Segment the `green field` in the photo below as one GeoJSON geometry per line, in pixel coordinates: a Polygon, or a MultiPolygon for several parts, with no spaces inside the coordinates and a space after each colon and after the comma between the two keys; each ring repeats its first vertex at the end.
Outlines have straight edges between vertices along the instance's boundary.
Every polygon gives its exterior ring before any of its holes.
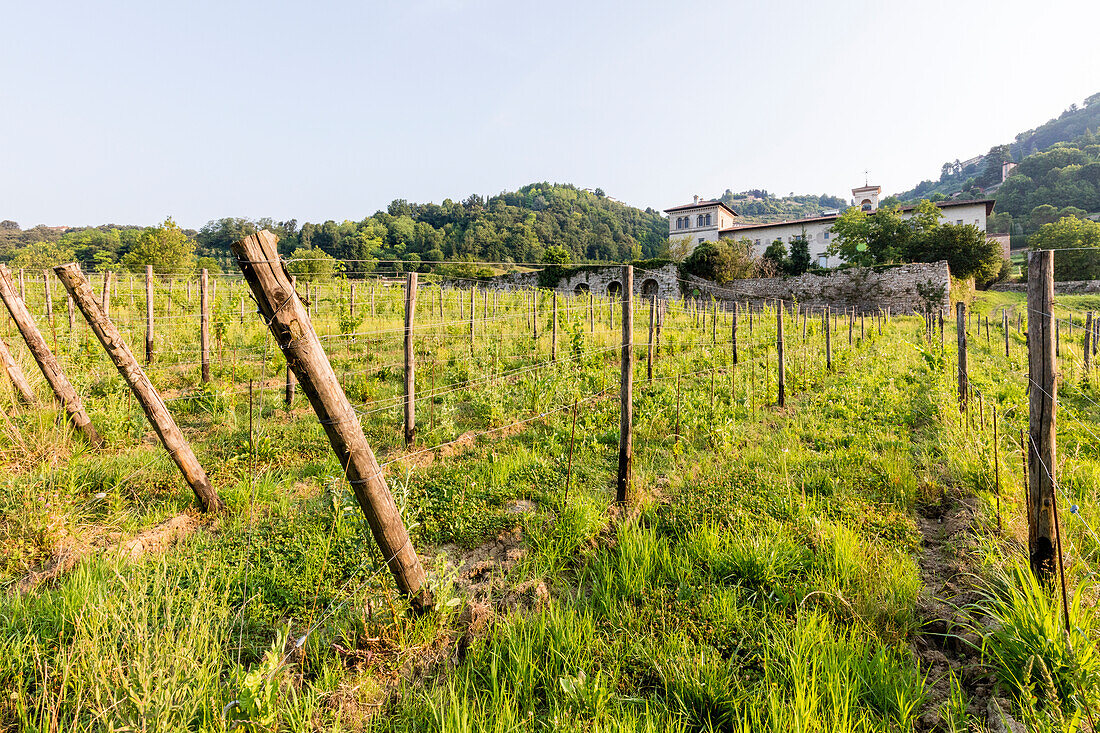
{"type": "MultiPolygon", "coordinates": [[[[471,341],[468,292],[423,285],[417,313],[418,445],[407,450],[401,432],[403,289],[358,282],[355,314],[346,280],[314,285],[314,323],[379,460],[430,579],[436,609],[416,617],[398,595],[315,415],[301,393],[289,408],[283,402],[284,359],[251,305],[241,317],[242,282],[224,276],[215,298],[211,384],[199,381],[197,291],[181,279],[157,285],[157,358],[148,370],[230,511],[205,517],[79,312],[71,332],[60,286],[53,282],[54,324],[45,317],[43,283],[27,284],[27,303],[109,447],[95,452],[68,429],[18,335],[8,322],[5,338],[44,406],[21,409],[4,381],[0,532],[0,729],[16,731],[439,730],[847,731],[977,730],[997,707],[1034,730],[1089,730],[1088,714],[1100,712],[1100,666],[1094,569],[1099,557],[1100,410],[1095,387],[1082,383],[1081,331],[1063,327],[1057,470],[1073,627],[1066,637],[1058,594],[1035,585],[1026,570],[1026,526],[1019,436],[1027,421],[1026,343],[1015,318],[1027,310],[1019,294],[979,294],[972,308],[993,322],[972,335],[969,360],[975,395],[967,414],[957,408],[954,323],[927,339],[920,316],[859,320],[832,333],[834,369],[826,370],[821,318],[786,316],[786,408],[776,407],[775,310],[740,316],[734,366],[728,313],[704,319],[670,301],[651,382],[646,374],[649,303],[635,302],[634,483],[628,506],[615,506],[621,305],[597,298],[590,326],[588,298],[560,297],[557,362],[551,361],[551,294],[538,294],[538,339],[532,337],[529,292],[478,294],[471,341]],[[999,310],[1010,307],[1010,357],[1004,357],[999,310]],[[998,412],[999,460],[995,467],[992,407],[998,412]]],[[[144,284],[123,275],[110,312],[139,356],[144,343],[144,284]]],[[[1078,321],[1094,301],[1060,298],[1057,316],[1078,321]]]]}

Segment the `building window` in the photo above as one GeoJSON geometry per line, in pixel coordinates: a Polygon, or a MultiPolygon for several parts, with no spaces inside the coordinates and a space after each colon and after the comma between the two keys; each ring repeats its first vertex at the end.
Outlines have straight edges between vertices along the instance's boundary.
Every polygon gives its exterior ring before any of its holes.
{"type": "Polygon", "coordinates": [[[762,241],[758,238],[757,237],[754,241],[754,245],[757,246],[759,246],[761,242],[762,241]]]}
{"type": "Polygon", "coordinates": [[[707,214],[705,217],[705,225],[710,227],[711,223],[711,214],[707,214]]]}
{"type": "Polygon", "coordinates": [[[961,225],[963,224],[963,220],[962,219],[958,219],[960,220],[957,220],[957,225],[961,225]]]}
{"type": "Polygon", "coordinates": [[[828,258],[824,255],[820,255],[818,263],[820,267],[824,268],[828,266],[828,258]]]}
{"type": "Polygon", "coordinates": [[[830,239],[830,230],[825,230],[823,234],[823,239],[827,240],[830,239]]]}
{"type": "Polygon", "coordinates": [[[701,244],[705,242],[706,241],[704,237],[700,237],[699,239],[698,237],[698,243],[701,244]]]}
{"type": "Polygon", "coordinates": [[[696,224],[699,228],[700,227],[704,226],[704,218],[702,215],[698,215],[696,224]]]}

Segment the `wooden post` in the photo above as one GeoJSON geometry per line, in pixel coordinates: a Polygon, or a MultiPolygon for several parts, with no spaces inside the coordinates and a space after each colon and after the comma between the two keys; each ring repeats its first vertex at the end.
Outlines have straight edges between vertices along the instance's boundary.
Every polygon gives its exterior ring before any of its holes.
{"type": "Polygon", "coordinates": [[[1002,311],[1002,321],[1004,341],[1004,349],[1005,357],[1009,358],[1009,331],[1008,312],[1006,307],[1002,311]]]}
{"type": "Polygon", "coordinates": [[[210,335],[208,277],[208,269],[202,268],[200,275],[200,341],[201,363],[201,378],[203,383],[210,383],[210,346],[209,341],[210,335]]]}
{"type": "Polygon", "coordinates": [[[0,265],[0,296],[3,300],[35,360],[58,400],[66,411],[69,420],[85,437],[92,446],[98,448],[104,446],[104,441],[92,424],[77,393],[63,373],[56,358],[51,351],[34,322],[33,318],[22,299],[16,296],[10,270],[4,265],[0,265]]]}
{"type": "Polygon", "coordinates": [[[956,304],[957,316],[958,371],[958,396],[960,411],[965,412],[967,407],[968,380],[967,351],[966,306],[961,301],[956,304]]]}
{"type": "Polygon", "coordinates": [[[239,307],[239,320],[240,324],[244,325],[245,311],[245,296],[242,294],[240,298],[239,307]]]}
{"type": "Polygon", "coordinates": [[[1092,337],[1093,327],[1093,311],[1088,311],[1086,315],[1085,330],[1083,338],[1083,359],[1084,379],[1088,381],[1090,374],[1090,367],[1091,353],[1090,342],[1092,337]]]}
{"type": "Polygon", "coordinates": [[[145,278],[146,328],[146,364],[152,364],[154,359],[155,347],[154,316],[153,277],[153,269],[152,265],[146,265],[145,278]]]}
{"type": "Polygon", "coordinates": [[[404,380],[404,436],[406,446],[412,446],[415,441],[415,359],[413,333],[418,276],[416,272],[407,273],[406,286],[404,339],[404,357],[405,361],[404,380]]]}
{"type": "Polygon", "coordinates": [[[590,289],[589,293],[588,312],[589,329],[590,333],[594,333],[594,295],[590,289]]]}
{"type": "Polygon", "coordinates": [[[731,336],[732,362],[735,366],[738,362],[737,326],[739,304],[735,301],[733,305],[733,308],[731,320],[731,336]]]}
{"type": "Polygon", "coordinates": [[[53,325],[52,291],[50,286],[48,270],[43,270],[42,276],[43,278],[44,296],[45,300],[45,312],[48,322],[53,325]]]}
{"type": "Polygon", "coordinates": [[[854,307],[849,310],[849,323],[848,336],[849,346],[851,347],[853,343],[854,317],[855,311],[854,307]]]}
{"type": "Polygon", "coordinates": [[[531,312],[532,318],[533,338],[537,340],[538,336],[538,312],[537,308],[538,304],[538,292],[537,288],[532,290],[532,308],[531,312]]]}
{"type": "Polygon", "coordinates": [[[997,519],[998,530],[1002,530],[1001,501],[1001,491],[999,469],[999,433],[997,405],[992,405],[992,414],[994,449],[995,488],[997,519]]]}
{"type": "Polygon", "coordinates": [[[349,312],[350,317],[354,319],[356,307],[356,284],[354,281],[350,283],[349,312]]]}
{"type": "MultiPolygon", "coordinates": [[[[376,313],[375,298],[375,286],[373,282],[372,283],[370,293],[370,298],[371,318],[375,317],[376,313]]],[[[442,297],[442,290],[441,292],[441,299],[442,297]]]]}
{"type": "Polygon", "coordinates": [[[71,296],[67,296],[67,312],[70,336],[75,331],[75,318],[74,305],[71,296]]]}
{"type": "MultiPolygon", "coordinates": [[[[288,359],[285,369],[284,396],[284,404],[287,410],[291,409],[295,394],[297,382],[288,359]]],[[[290,276],[291,288],[296,291],[296,276],[290,276]]]]}
{"type": "Polygon", "coordinates": [[[108,270],[104,272],[102,294],[101,299],[102,309],[104,317],[110,317],[111,287],[111,282],[112,272],[108,270]]]}
{"type": "Polygon", "coordinates": [[[776,338],[777,354],[777,376],[778,380],[777,391],[777,403],[779,407],[784,407],[786,398],[785,383],[784,346],[784,325],[783,312],[784,310],[782,301],[777,301],[777,334],[776,338]]]}
{"type": "Polygon", "coordinates": [[[182,473],[185,480],[194,492],[204,511],[221,511],[226,507],[211,485],[206,474],[158,393],[137,362],[118,329],[105,314],[96,300],[90,284],[80,270],[79,265],[74,263],[54,268],[55,272],[64,285],[138,401],[165,448],[182,473]]]}
{"type": "Polygon", "coordinates": [[[620,399],[621,403],[620,420],[619,455],[616,488],[616,501],[621,504],[625,504],[630,494],[632,454],[632,392],[633,370],[633,310],[632,305],[633,283],[633,267],[625,264],[622,271],[622,330],[620,399]]]}
{"type": "Polygon", "coordinates": [[[343,391],[317,337],[304,307],[289,286],[289,279],[279,259],[276,236],[265,230],[234,243],[232,248],[257,301],[260,312],[295,371],[304,392],[313,406],[352,487],[378,545],[402,593],[406,595],[416,609],[430,608],[433,602],[429,591],[424,587],[425,575],[374,454],[366,440],[355,412],[343,391]]]}
{"type": "Polygon", "coordinates": [[[831,330],[832,332],[830,315],[831,307],[827,306],[825,308],[825,336],[826,362],[827,370],[832,370],[833,366],[831,347],[831,330]]]}
{"type": "Polygon", "coordinates": [[[649,327],[647,357],[647,381],[651,382],[653,378],[653,366],[654,346],[655,324],[656,319],[657,299],[656,295],[651,295],[650,302],[649,327]]]}
{"type": "Polygon", "coordinates": [[[716,300],[712,302],[712,343],[716,343],[717,322],[718,318],[718,304],[716,300]]]}
{"type": "Polygon", "coordinates": [[[469,332],[471,355],[474,351],[475,331],[475,325],[476,293],[476,287],[472,285],[470,289],[469,314],[469,332]]]}
{"type": "Polygon", "coordinates": [[[551,361],[557,362],[558,331],[558,294],[556,290],[552,294],[552,338],[551,361]]]}
{"type": "Polygon", "coordinates": [[[28,406],[37,406],[37,400],[22,370],[14,359],[6,343],[0,340],[0,359],[7,374],[15,388],[19,399],[28,406]]]}
{"type": "Polygon", "coordinates": [[[1054,353],[1052,314],[1054,302],[1053,271],[1053,250],[1031,252],[1029,258],[1027,301],[1029,357],[1029,501],[1031,520],[1029,524],[1029,553],[1032,572],[1040,579],[1049,579],[1056,569],[1055,546],[1055,503],[1057,375],[1054,353]]]}
{"type": "Polygon", "coordinates": [[[20,267],[18,280],[19,282],[19,298],[25,302],[26,300],[25,294],[24,273],[24,269],[20,267]]]}

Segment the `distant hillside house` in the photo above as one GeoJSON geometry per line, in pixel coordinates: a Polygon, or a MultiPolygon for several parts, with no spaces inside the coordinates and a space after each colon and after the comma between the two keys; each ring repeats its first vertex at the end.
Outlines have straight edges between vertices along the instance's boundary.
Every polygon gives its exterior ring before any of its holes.
{"type": "MultiPolygon", "coordinates": [[[[823,212],[821,216],[779,222],[757,223],[743,221],[737,213],[718,200],[701,200],[696,195],[694,203],[673,207],[664,211],[669,217],[669,239],[690,237],[693,247],[703,242],[726,238],[749,238],[758,253],[779,238],[788,246],[804,235],[809,243],[811,255],[821,267],[831,266],[826,251],[832,241],[832,226],[841,213],[836,211],[823,212]]],[[[994,199],[964,201],[949,200],[936,202],[942,213],[941,223],[958,224],[973,224],[985,233],[987,217],[993,212],[994,199]]],[[[878,209],[881,186],[862,186],[852,190],[852,205],[872,213],[878,209]]],[[[902,206],[902,218],[908,218],[915,206],[902,206]]]]}

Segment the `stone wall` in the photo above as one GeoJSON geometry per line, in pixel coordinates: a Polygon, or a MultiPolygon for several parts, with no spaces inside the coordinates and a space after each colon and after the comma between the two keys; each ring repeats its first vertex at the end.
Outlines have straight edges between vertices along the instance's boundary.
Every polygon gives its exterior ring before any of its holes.
{"type": "Polygon", "coordinates": [[[796,277],[737,280],[722,286],[697,278],[690,278],[694,286],[688,294],[702,297],[753,304],[776,300],[797,300],[801,305],[815,310],[827,306],[839,309],[853,308],[868,313],[889,308],[892,313],[911,313],[920,311],[926,306],[920,290],[942,291],[942,300],[932,307],[950,309],[951,279],[947,261],[934,263],[913,263],[882,269],[854,268],[834,271],[824,275],[806,274],[796,277]]]}
{"type": "MultiPolygon", "coordinates": [[[[602,297],[622,290],[622,266],[564,266],[565,273],[553,289],[561,293],[576,294],[591,292],[602,297]]],[[[680,299],[678,265],[671,263],[658,267],[645,270],[634,267],[634,295],[639,296],[655,294],[662,299],[680,299]]],[[[526,289],[539,286],[539,272],[513,273],[490,278],[486,284],[507,289],[526,289]]]]}
{"type": "MultiPolygon", "coordinates": [[[[1089,294],[1100,294],[1100,280],[1087,280],[1083,281],[1063,281],[1054,283],[1054,291],[1056,295],[1089,294]]],[[[1012,292],[1027,293],[1027,283],[999,283],[990,286],[989,290],[1003,292],[1012,292]]]]}

